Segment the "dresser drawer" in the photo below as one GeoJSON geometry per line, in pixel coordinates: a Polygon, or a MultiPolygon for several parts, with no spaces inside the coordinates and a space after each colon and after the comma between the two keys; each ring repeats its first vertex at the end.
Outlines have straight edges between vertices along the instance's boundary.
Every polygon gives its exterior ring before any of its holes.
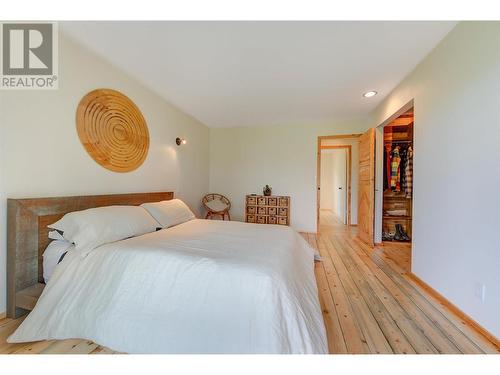
{"type": "Polygon", "coordinates": [[[257,207],[257,214],[260,215],[266,215],[267,211],[266,213],[266,207],[257,207]]]}
{"type": "Polygon", "coordinates": [[[273,197],[269,197],[268,199],[268,203],[266,203],[270,206],[277,206],[277,198],[273,197]]]}
{"type": "Polygon", "coordinates": [[[265,197],[258,197],[257,200],[257,204],[260,205],[266,205],[267,203],[267,198],[265,197]]]}
{"type": "Polygon", "coordinates": [[[267,223],[270,224],[277,224],[277,217],[275,216],[268,216],[268,219],[267,223]]]}
{"type": "Polygon", "coordinates": [[[287,220],[287,218],[285,217],[280,217],[276,218],[278,219],[278,224],[281,225],[288,225],[287,220]]]}
{"type": "Polygon", "coordinates": [[[256,218],[256,222],[260,224],[266,224],[266,216],[261,215],[257,215],[256,218]]]}
{"type": "Polygon", "coordinates": [[[277,215],[277,207],[268,207],[268,214],[271,215],[277,215]]]}
{"type": "Polygon", "coordinates": [[[283,206],[287,207],[289,204],[289,199],[286,197],[280,197],[279,200],[279,206],[283,206]]]}
{"type": "Polygon", "coordinates": [[[248,206],[247,209],[247,214],[252,214],[252,215],[257,213],[257,209],[256,206],[248,206]]]}
{"type": "Polygon", "coordinates": [[[248,205],[256,205],[257,203],[257,197],[253,196],[247,196],[246,200],[248,205]]]}
{"type": "Polygon", "coordinates": [[[288,214],[288,208],[286,208],[280,207],[278,210],[278,215],[283,216],[287,216],[288,214]]]}
{"type": "Polygon", "coordinates": [[[256,216],[254,215],[247,215],[246,217],[246,221],[249,223],[255,223],[256,221],[256,216]]]}

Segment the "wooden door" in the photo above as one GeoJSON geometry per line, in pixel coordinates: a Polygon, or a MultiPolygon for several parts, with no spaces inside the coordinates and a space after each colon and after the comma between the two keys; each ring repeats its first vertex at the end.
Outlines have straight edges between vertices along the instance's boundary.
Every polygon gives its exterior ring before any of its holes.
{"type": "Polygon", "coordinates": [[[370,129],[359,138],[359,167],[358,200],[358,235],[360,239],[371,246],[374,244],[374,203],[375,181],[374,175],[375,173],[375,129],[370,129]]]}

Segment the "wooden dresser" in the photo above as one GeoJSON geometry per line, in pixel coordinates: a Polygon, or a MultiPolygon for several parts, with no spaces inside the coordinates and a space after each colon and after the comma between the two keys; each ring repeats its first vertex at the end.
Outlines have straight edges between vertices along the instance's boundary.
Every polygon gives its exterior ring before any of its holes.
{"type": "Polygon", "coordinates": [[[245,221],[250,223],[269,224],[290,225],[290,196],[274,196],[252,195],[247,195],[245,205],[245,221]]]}

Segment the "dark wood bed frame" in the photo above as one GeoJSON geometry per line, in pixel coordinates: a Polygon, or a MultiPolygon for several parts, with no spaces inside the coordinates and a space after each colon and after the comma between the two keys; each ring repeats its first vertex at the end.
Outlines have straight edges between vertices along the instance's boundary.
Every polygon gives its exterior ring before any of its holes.
{"type": "Polygon", "coordinates": [[[173,199],[173,192],[155,192],[151,193],[139,193],[107,195],[23,199],[7,199],[7,317],[16,318],[32,310],[44,287],[42,254],[50,242],[47,225],[54,223],[67,213],[91,208],[115,205],[139,205],[143,203],[173,199]]]}

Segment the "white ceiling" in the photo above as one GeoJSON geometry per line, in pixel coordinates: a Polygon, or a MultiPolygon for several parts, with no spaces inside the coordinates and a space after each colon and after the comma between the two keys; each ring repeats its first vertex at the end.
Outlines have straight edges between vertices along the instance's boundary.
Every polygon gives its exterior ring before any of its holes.
{"type": "Polygon", "coordinates": [[[137,79],[172,103],[210,127],[226,127],[320,122],[365,116],[425,57],[454,26],[456,22],[338,22],[170,22],[61,22],[61,30],[137,79]],[[363,98],[361,93],[374,89],[380,94],[370,99],[363,98]]]}

